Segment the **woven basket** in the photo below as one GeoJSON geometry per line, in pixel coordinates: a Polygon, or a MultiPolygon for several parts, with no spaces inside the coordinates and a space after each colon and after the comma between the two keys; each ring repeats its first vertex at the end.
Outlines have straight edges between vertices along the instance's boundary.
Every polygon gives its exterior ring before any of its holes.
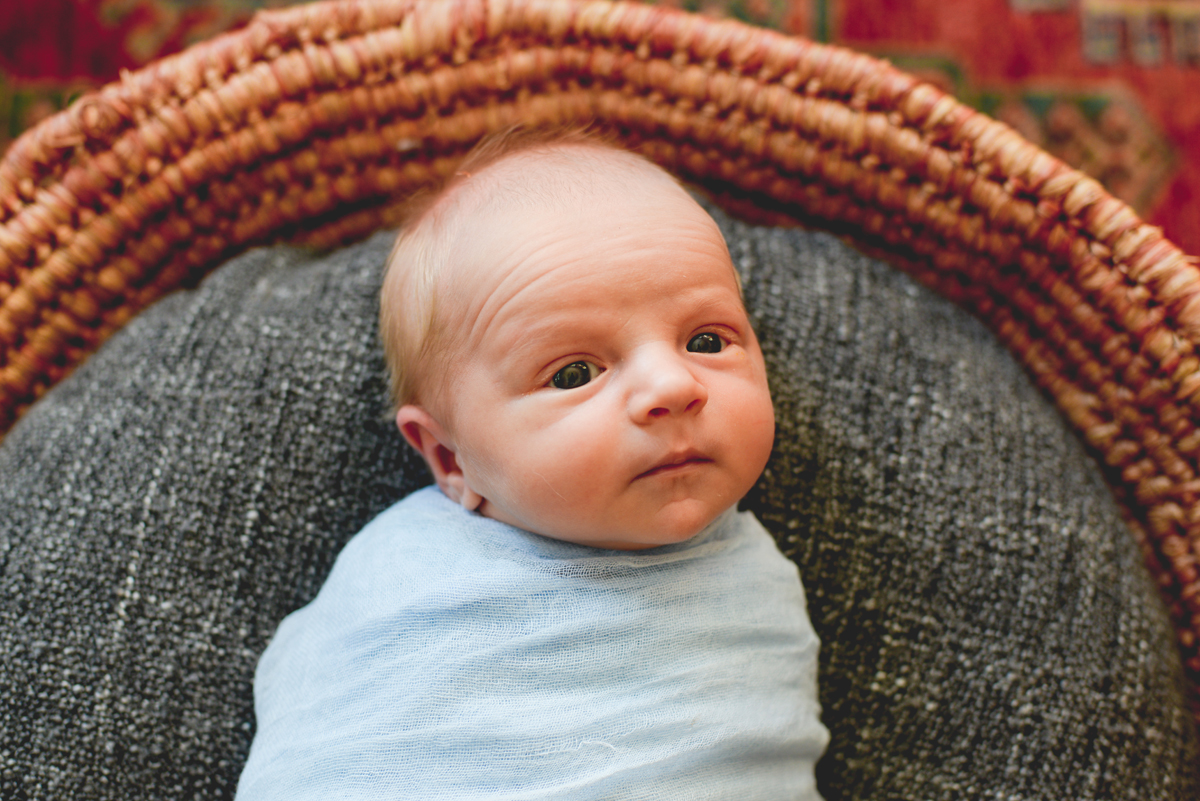
{"type": "Polygon", "coordinates": [[[1195,558],[1200,551],[1200,285],[1195,263],[1096,183],[929,85],[866,56],[738,24],[642,5],[568,0],[331,0],[258,15],[250,25],[121,78],[22,135],[0,161],[0,431],[143,307],[250,245],[285,239],[330,247],[396,222],[403,198],[446,175],[480,136],[520,121],[529,125],[593,123],[681,176],[708,187],[729,209],[761,221],[817,225],[843,234],[979,315],[1027,368],[1099,457],[1173,615],[1190,680],[1200,687],[1200,588],[1195,558]]]}

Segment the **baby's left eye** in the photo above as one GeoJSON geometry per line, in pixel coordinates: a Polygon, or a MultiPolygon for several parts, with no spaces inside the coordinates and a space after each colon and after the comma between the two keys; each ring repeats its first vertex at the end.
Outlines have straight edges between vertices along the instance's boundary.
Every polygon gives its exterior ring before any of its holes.
{"type": "Polygon", "coordinates": [[[717,334],[709,332],[705,332],[696,335],[689,340],[686,348],[688,352],[705,353],[719,353],[723,348],[724,344],[721,338],[717,334]]]}

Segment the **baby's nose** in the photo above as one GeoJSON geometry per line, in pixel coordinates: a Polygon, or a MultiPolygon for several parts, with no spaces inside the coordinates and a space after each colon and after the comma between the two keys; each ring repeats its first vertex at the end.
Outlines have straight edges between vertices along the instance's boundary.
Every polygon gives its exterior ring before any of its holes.
{"type": "Polygon", "coordinates": [[[708,399],[708,391],[705,385],[699,380],[680,355],[672,353],[645,354],[635,369],[635,388],[630,397],[630,415],[636,422],[645,423],[668,416],[699,412],[705,405],[708,399]]]}

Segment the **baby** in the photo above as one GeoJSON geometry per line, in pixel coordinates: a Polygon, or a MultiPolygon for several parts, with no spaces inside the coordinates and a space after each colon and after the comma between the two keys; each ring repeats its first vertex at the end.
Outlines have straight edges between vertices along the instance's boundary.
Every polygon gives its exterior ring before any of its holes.
{"type": "Polygon", "coordinates": [[[411,798],[416,799],[815,799],[814,766],[827,741],[816,696],[816,640],[797,573],[753,516],[735,508],[766,466],[775,424],[763,360],[741,299],[737,275],[716,224],[666,172],[637,156],[575,134],[544,139],[508,135],[477,148],[446,188],[405,227],[390,258],[381,296],[381,326],[401,432],[426,462],[436,482],[382,513],[347,545],[316,600],[284,620],[259,665],[255,682],[257,733],[238,791],[239,799],[411,798]]]}

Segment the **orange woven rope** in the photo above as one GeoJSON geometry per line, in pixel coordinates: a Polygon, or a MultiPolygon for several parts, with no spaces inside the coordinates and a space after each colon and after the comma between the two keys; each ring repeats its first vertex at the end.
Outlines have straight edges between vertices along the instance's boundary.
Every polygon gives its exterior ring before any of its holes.
{"type": "Polygon", "coordinates": [[[1200,355],[1200,273],[1188,258],[1099,185],[936,89],[869,57],[745,26],[642,5],[578,0],[340,0],[259,14],[250,26],[129,74],[23,135],[0,161],[0,432],[142,307],[252,244],[287,238],[330,247],[395,222],[404,197],[446,175],[480,136],[517,122],[533,125],[593,123],[688,179],[708,186],[731,207],[767,220],[821,224],[882,255],[985,319],[1100,457],[1173,613],[1190,676],[1200,684],[1200,355]]]}

